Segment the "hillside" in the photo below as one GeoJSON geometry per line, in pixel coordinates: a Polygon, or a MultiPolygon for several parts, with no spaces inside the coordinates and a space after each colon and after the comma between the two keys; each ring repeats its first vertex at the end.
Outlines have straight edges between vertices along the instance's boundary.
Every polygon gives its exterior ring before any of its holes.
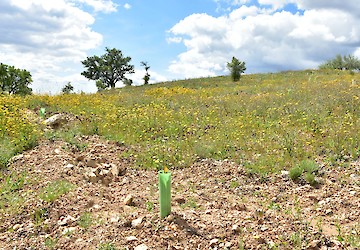
{"type": "Polygon", "coordinates": [[[0,129],[1,141],[0,158],[3,169],[1,176],[0,219],[0,249],[92,249],[147,249],[229,249],[355,249],[360,247],[359,236],[360,195],[359,190],[360,148],[359,143],[360,97],[360,74],[340,71],[313,71],[244,75],[237,84],[224,77],[193,79],[136,87],[130,87],[88,95],[32,96],[26,97],[0,96],[0,129]],[[157,172],[166,165],[172,173],[172,214],[164,220],[159,219],[157,172]],[[46,125],[46,120],[56,114],[60,114],[59,123],[46,125]],[[38,115],[40,106],[46,109],[45,118],[38,115]]]}

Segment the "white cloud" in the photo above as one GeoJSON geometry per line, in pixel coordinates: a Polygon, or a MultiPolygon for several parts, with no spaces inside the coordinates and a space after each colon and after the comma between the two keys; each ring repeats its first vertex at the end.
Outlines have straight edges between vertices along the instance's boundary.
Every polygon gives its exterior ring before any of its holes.
{"type": "Polygon", "coordinates": [[[124,8],[127,9],[131,9],[132,6],[128,3],[126,3],[125,5],[124,3],[124,8]]]}
{"type": "Polygon", "coordinates": [[[106,12],[104,13],[116,12],[117,10],[117,4],[110,0],[67,0],[67,1],[75,3],[83,3],[93,8],[95,12],[106,12]]]}
{"type": "Polygon", "coordinates": [[[228,14],[218,17],[213,17],[207,14],[194,14],[187,17],[176,24],[169,31],[177,41],[181,41],[187,47],[168,68],[170,72],[180,77],[196,77],[221,74],[226,71],[225,63],[235,56],[246,63],[249,72],[261,72],[294,69],[313,68],[323,61],[328,59],[337,54],[348,54],[360,50],[360,37],[359,16],[353,12],[355,1],[348,1],[345,8],[335,9],[337,1],[321,1],[293,0],[285,1],[259,0],[260,6],[241,6],[228,14]],[[303,12],[293,13],[286,11],[274,11],[274,9],[282,8],[289,3],[298,4],[303,8],[303,12]],[[262,5],[271,5],[271,10],[262,5]]]}
{"type": "MultiPolygon", "coordinates": [[[[33,80],[32,88],[36,92],[48,92],[57,93],[69,81],[77,81],[74,85],[80,84],[81,90],[88,91],[87,80],[80,75],[82,69],[81,60],[86,58],[88,50],[97,48],[102,42],[102,35],[92,30],[91,27],[95,20],[93,16],[79,8],[70,1],[62,0],[53,1],[43,0],[3,0],[0,4],[0,51],[0,61],[3,63],[26,69],[31,72],[33,80]],[[76,80],[70,80],[68,76],[72,76],[79,75],[76,80]]],[[[86,1],[97,10],[110,10],[110,1],[86,1]]]]}

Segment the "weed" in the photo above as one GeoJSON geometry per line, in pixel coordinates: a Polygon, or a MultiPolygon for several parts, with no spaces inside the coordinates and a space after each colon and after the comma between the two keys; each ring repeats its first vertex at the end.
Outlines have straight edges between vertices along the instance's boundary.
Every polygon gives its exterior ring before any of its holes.
{"type": "Polygon", "coordinates": [[[93,223],[93,219],[91,213],[86,212],[82,214],[79,218],[77,222],[77,223],[81,228],[88,229],[93,223]]]}
{"type": "Polygon", "coordinates": [[[305,172],[304,179],[312,186],[316,186],[318,183],[316,179],[314,174],[309,172],[307,172],[306,174],[305,172]]]}
{"type": "Polygon", "coordinates": [[[103,243],[98,246],[98,250],[117,250],[116,246],[112,243],[103,243]]]}
{"type": "Polygon", "coordinates": [[[231,181],[230,184],[230,188],[236,188],[240,186],[239,182],[235,181],[231,181]]]}
{"type": "Polygon", "coordinates": [[[46,248],[51,249],[55,249],[56,247],[56,245],[58,241],[58,239],[54,239],[50,237],[48,237],[46,238],[44,243],[46,248]]]}
{"type": "Polygon", "coordinates": [[[146,209],[150,212],[152,212],[154,209],[154,203],[149,201],[147,201],[146,204],[146,209]]]}
{"type": "Polygon", "coordinates": [[[40,198],[45,201],[50,203],[54,201],[60,197],[62,195],[67,193],[74,188],[74,185],[66,181],[62,180],[59,180],[48,184],[45,188],[42,189],[39,195],[40,198]]]}
{"type": "Polygon", "coordinates": [[[48,216],[48,212],[47,208],[43,208],[39,209],[36,209],[33,215],[33,219],[35,223],[35,225],[40,226],[48,216]]]}
{"type": "Polygon", "coordinates": [[[0,175],[0,181],[1,179],[0,188],[0,210],[4,209],[8,212],[17,213],[22,205],[24,200],[24,196],[19,193],[25,185],[26,173],[24,172],[25,173],[17,174],[12,174],[5,176],[0,175]]]}
{"type": "Polygon", "coordinates": [[[289,171],[289,177],[294,181],[298,180],[299,178],[302,174],[303,173],[303,169],[297,166],[292,168],[289,171]]]}

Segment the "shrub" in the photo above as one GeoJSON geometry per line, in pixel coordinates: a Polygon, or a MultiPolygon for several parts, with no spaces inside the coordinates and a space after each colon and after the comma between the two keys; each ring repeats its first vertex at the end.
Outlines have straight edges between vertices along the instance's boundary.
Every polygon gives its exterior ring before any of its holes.
{"type": "Polygon", "coordinates": [[[298,166],[291,168],[289,172],[289,176],[293,181],[298,180],[301,175],[302,175],[303,171],[303,169],[298,166]]]}

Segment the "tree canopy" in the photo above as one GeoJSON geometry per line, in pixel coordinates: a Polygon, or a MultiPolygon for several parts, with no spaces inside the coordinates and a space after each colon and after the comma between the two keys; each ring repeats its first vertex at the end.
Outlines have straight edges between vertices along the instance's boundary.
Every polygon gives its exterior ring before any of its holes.
{"type": "Polygon", "coordinates": [[[348,70],[360,70],[360,60],[356,57],[352,55],[345,56],[341,56],[339,53],[334,59],[331,59],[327,61],[319,66],[320,69],[329,69],[348,70]]]}
{"type": "Polygon", "coordinates": [[[227,66],[230,71],[231,77],[233,81],[237,81],[239,80],[241,75],[246,69],[245,62],[242,62],[237,59],[238,58],[233,57],[231,62],[229,62],[228,61],[227,66]]]}
{"type": "Polygon", "coordinates": [[[94,80],[96,81],[100,80],[104,87],[109,88],[109,87],[114,88],[117,82],[121,81],[128,84],[128,80],[125,75],[134,73],[134,66],[130,64],[131,57],[124,57],[121,51],[114,48],[112,49],[106,47],[106,53],[100,57],[95,55],[96,56],[87,57],[82,63],[86,69],[85,71],[81,73],[84,76],[90,80],[94,80]]]}
{"type": "Polygon", "coordinates": [[[24,95],[31,94],[33,90],[29,87],[28,87],[32,81],[31,75],[30,72],[29,72],[24,69],[18,69],[13,66],[5,65],[7,64],[0,63],[0,91],[3,92],[11,94],[17,94],[24,95]]]}

